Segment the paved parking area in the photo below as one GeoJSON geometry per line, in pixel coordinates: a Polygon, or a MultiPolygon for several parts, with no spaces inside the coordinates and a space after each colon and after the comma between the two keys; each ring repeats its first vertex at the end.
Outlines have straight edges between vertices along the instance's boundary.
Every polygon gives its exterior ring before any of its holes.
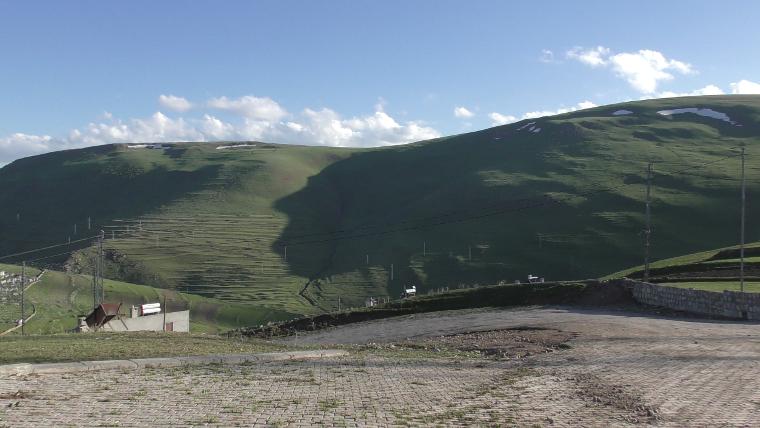
{"type": "Polygon", "coordinates": [[[438,358],[432,353],[396,352],[386,346],[382,352],[361,351],[347,357],[301,362],[272,362],[230,366],[219,365],[157,369],[20,376],[0,379],[0,426],[25,426],[238,425],[309,426],[317,424],[356,426],[414,425],[621,426],[649,424],[660,426],[755,426],[760,419],[760,325],[687,319],[668,319],[633,313],[533,308],[518,310],[466,311],[419,315],[352,325],[300,337],[296,340],[315,343],[397,341],[411,337],[427,338],[454,332],[533,326],[576,332],[567,349],[506,361],[471,358],[456,359],[438,358]]]}

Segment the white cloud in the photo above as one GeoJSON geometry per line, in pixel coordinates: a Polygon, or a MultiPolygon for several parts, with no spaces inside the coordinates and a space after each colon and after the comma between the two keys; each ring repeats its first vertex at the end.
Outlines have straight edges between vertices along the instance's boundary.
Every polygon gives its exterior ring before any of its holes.
{"type": "Polygon", "coordinates": [[[597,105],[590,101],[586,100],[578,103],[574,106],[562,108],[555,110],[547,110],[526,112],[518,119],[517,117],[510,115],[505,115],[497,112],[493,112],[488,115],[492,122],[492,126],[497,126],[515,122],[519,120],[539,118],[539,117],[550,116],[596,107],[597,105]]]}
{"type": "Polygon", "coordinates": [[[5,137],[0,137],[0,166],[13,160],[19,158],[44,153],[53,150],[66,148],[60,142],[56,142],[51,136],[43,135],[41,136],[22,133],[15,133],[5,137]]]}
{"type": "Polygon", "coordinates": [[[675,79],[673,73],[686,74],[692,74],[696,72],[691,64],[665,57],[661,52],[645,49],[634,52],[627,52],[612,54],[609,48],[599,46],[595,48],[585,49],[576,47],[567,52],[567,57],[593,67],[609,67],[616,75],[625,80],[636,90],[645,94],[655,94],[658,86],[661,82],[675,79]]]}
{"type": "Polygon", "coordinates": [[[229,111],[244,117],[255,120],[270,121],[277,121],[288,115],[288,112],[272,99],[267,97],[257,97],[248,95],[235,99],[231,99],[224,96],[212,99],[207,102],[208,106],[215,109],[229,111]]]}
{"type": "Polygon", "coordinates": [[[576,47],[568,51],[566,55],[568,58],[577,60],[587,65],[594,67],[602,66],[608,64],[606,59],[611,49],[602,46],[598,46],[590,49],[585,49],[580,47],[576,47]]]}
{"type": "Polygon", "coordinates": [[[731,88],[731,92],[734,94],[760,94],[760,83],[756,83],[748,80],[741,80],[738,82],[734,82],[730,84],[731,88]]]}
{"type": "Polygon", "coordinates": [[[540,58],[539,56],[539,61],[545,63],[556,63],[555,56],[553,51],[548,49],[542,49],[541,54],[540,58]]]}
{"type": "Polygon", "coordinates": [[[277,120],[283,117],[285,110],[272,100],[266,99],[262,102],[242,99],[235,100],[215,99],[215,106],[223,104],[245,113],[242,117],[230,122],[206,113],[200,118],[170,117],[159,111],[148,117],[123,120],[109,116],[101,116],[98,121],[70,131],[66,137],[58,138],[17,133],[0,138],[0,166],[19,158],[57,150],[113,143],[206,141],[233,140],[258,140],[276,143],[287,143],[313,145],[366,147],[401,144],[439,137],[439,132],[421,122],[415,121],[400,122],[384,111],[382,102],[377,104],[372,114],[347,118],[328,108],[316,109],[307,108],[287,121],[277,120]]]}
{"type": "Polygon", "coordinates": [[[643,93],[652,93],[656,92],[658,84],[662,81],[672,80],[674,77],[669,71],[673,71],[683,74],[690,74],[694,72],[693,67],[686,63],[680,61],[669,59],[659,52],[650,50],[641,50],[636,53],[622,53],[611,56],[609,60],[615,73],[626,80],[635,89],[643,93]]]}
{"type": "Polygon", "coordinates": [[[411,121],[401,124],[381,109],[382,106],[378,105],[373,115],[344,119],[333,110],[326,108],[320,110],[306,109],[302,112],[303,119],[300,123],[288,122],[274,131],[288,142],[299,143],[309,143],[321,145],[362,147],[400,144],[435,138],[441,136],[436,130],[419,122],[411,121]]]}
{"type": "Polygon", "coordinates": [[[461,106],[454,108],[454,116],[458,118],[470,118],[474,116],[474,113],[466,108],[462,106],[461,106]]]}
{"type": "Polygon", "coordinates": [[[493,112],[488,115],[492,122],[492,126],[496,126],[503,125],[515,122],[518,120],[516,116],[508,115],[501,114],[497,112],[493,112]]]}
{"type": "Polygon", "coordinates": [[[232,138],[236,135],[235,127],[231,124],[223,121],[211,115],[205,114],[199,126],[200,130],[204,137],[210,137],[211,140],[224,140],[232,138]]]}
{"type": "Polygon", "coordinates": [[[531,119],[540,117],[557,115],[585,109],[590,108],[596,107],[596,104],[590,101],[583,101],[574,106],[564,108],[560,108],[556,110],[551,110],[537,111],[527,112],[522,115],[521,119],[531,119]]]}
{"type": "MultiPolygon", "coordinates": [[[[164,107],[171,110],[180,112],[184,112],[189,110],[194,106],[186,98],[180,97],[173,95],[167,95],[161,94],[159,97],[159,104],[164,107]]],[[[108,118],[111,119],[110,115],[108,118]]]]}
{"type": "Polygon", "coordinates": [[[711,84],[699,89],[690,92],[682,93],[678,93],[670,91],[661,92],[653,96],[648,96],[642,97],[642,99],[657,98],[669,98],[674,97],[693,96],[716,95],[721,95],[725,93],[724,91],[717,86],[711,84]]]}

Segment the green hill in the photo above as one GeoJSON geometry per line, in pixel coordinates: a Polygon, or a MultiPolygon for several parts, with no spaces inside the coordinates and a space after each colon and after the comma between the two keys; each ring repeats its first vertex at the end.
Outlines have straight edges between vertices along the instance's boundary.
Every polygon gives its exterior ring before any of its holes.
{"type": "MultiPolygon", "coordinates": [[[[641,230],[643,226],[644,177],[647,161],[654,160],[652,249],[654,259],[735,244],[738,236],[738,145],[748,146],[749,195],[760,189],[760,164],[753,149],[760,137],[760,96],[716,96],[638,101],[530,120],[460,135],[402,146],[371,149],[351,149],[263,144],[220,149],[223,144],[185,143],[157,149],[110,145],[23,158],[0,170],[0,255],[92,236],[100,229],[106,230],[107,277],[296,313],[314,313],[344,305],[362,306],[365,296],[396,296],[404,283],[415,282],[422,291],[465,283],[488,283],[525,278],[530,272],[551,279],[593,278],[641,261],[641,230]],[[726,114],[734,123],[694,113],[663,115],[657,111],[696,107],[726,114]]],[[[89,272],[91,249],[85,249],[67,260],[69,270],[89,272]]],[[[748,222],[748,236],[760,240],[760,225],[748,222]]],[[[46,256],[77,249],[76,244],[50,249],[46,256]]],[[[756,218],[759,209],[749,204],[748,219],[756,218]]],[[[65,254],[39,262],[65,261],[65,254]]]]}
{"type": "MultiPolygon", "coordinates": [[[[122,303],[122,313],[128,311],[129,306],[152,302],[165,302],[169,311],[190,310],[191,316],[191,330],[195,332],[221,332],[241,326],[257,325],[267,320],[292,318],[293,314],[249,305],[236,304],[190,294],[104,279],[104,293],[107,302],[122,303]]],[[[29,320],[25,331],[32,334],[62,333],[74,329],[77,325],[77,316],[92,311],[92,279],[88,276],[47,270],[41,277],[39,281],[28,287],[25,296],[25,316],[35,315],[29,320]]],[[[17,299],[10,303],[0,301],[0,333],[13,326],[12,320],[21,317],[17,299]]],[[[16,273],[20,272],[20,267],[0,264],[0,270],[16,273]]],[[[37,276],[41,271],[30,267],[26,272],[31,276],[37,276]]]]}
{"type": "MultiPolygon", "coordinates": [[[[656,261],[650,265],[650,282],[680,287],[684,287],[714,291],[732,290],[736,291],[740,290],[740,250],[738,245],[723,248],[704,251],[656,261]]],[[[745,291],[752,292],[760,292],[760,242],[753,242],[745,245],[745,266],[744,270],[745,286],[745,291]]],[[[625,277],[639,279],[643,278],[644,266],[637,266],[608,275],[604,279],[612,279],[625,277]]]]}

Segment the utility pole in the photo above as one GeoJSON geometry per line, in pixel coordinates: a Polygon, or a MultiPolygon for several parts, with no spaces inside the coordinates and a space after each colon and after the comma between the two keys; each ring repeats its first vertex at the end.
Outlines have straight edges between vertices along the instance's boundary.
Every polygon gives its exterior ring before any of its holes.
{"type": "Polygon", "coordinates": [[[391,281],[395,280],[394,279],[394,266],[395,265],[391,264],[391,281]]]}
{"type": "Polygon", "coordinates": [[[287,246],[284,246],[284,261],[287,262],[287,246]]]}
{"type": "Polygon", "coordinates": [[[423,256],[426,256],[426,243],[427,242],[423,241],[423,256]]]}
{"type": "Polygon", "coordinates": [[[88,217],[87,220],[88,230],[91,230],[91,217],[88,217]]]}
{"type": "Polygon", "coordinates": [[[370,255],[366,254],[366,265],[369,265],[369,256],[370,255]]]}
{"type": "Polygon", "coordinates": [[[651,194],[652,163],[649,161],[647,171],[646,205],[646,224],[644,232],[645,244],[644,276],[643,278],[644,282],[648,282],[649,278],[650,239],[651,229],[651,212],[650,208],[651,202],[650,198],[651,194]]]}
{"type": "Polygon", "coordinates": [[[75,222],[74,227],[73,231],[74,229],[74,235],[78,234],[77,233],[77,225],[75,222]]]}
{"type": "Polygon", "coordinates": [[[21,335],[24,336],[25,322],[25,310],[24,303],[25,283],[26,279],[25,278],[25,262],[26,261],[22,262],[21,285],[21,324],[21,335]]]}
{"type": "Polygon", "coordinates": [[[101,233],[98,237],[97,252],[93,265],[92,292],[93,290],[93,307],[95,308],[104,300],[104,294],[102,277],[103,263],[103,245],[104,231],[101,231],[101,233]]]}
{"type": "Polygon", "coordinates": [[[99,265],[100,263],[99,272],[99,280],[100,300],[101,304],[104,300],[104,283],[103,279],[104,263],[104,254],[103,245],[105,238],[105,231],[101,229],[99,239],[99,265]]]}
{"type": "Polygon", "coordinates": [[[745,285],[744,271],[745,257],[745,202],[746,196],[745,165],[745,149],[743,146],[741,149],[741,206],[740,247],[740,291],[744,293],[745,285]]]}

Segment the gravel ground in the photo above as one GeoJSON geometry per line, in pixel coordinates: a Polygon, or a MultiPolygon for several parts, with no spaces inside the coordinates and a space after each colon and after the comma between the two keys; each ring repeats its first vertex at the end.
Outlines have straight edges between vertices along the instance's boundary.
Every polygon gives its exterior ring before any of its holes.
{"type": "Polygon", "coordinates": [[[515,310],[460,311],[403,317],[341,327],[287,340],[302,343],[360,343],[350,357],[304,362],[275,362],[249,365],[190,367],[123,372],[111,371],[0,378],[0,426],[126,426],[141,425],[226,426],[275,425],[308,426],[323,424],[334,426],[442,425],[451,426],[493,425],[520,426],[755,426],[760,419],[760,338],[757,324],[662,318],[628,312],[581,311],[568,308],[530,308],[515,310]],[[445,349],[465,350],[454,358],[445,349]]]}

